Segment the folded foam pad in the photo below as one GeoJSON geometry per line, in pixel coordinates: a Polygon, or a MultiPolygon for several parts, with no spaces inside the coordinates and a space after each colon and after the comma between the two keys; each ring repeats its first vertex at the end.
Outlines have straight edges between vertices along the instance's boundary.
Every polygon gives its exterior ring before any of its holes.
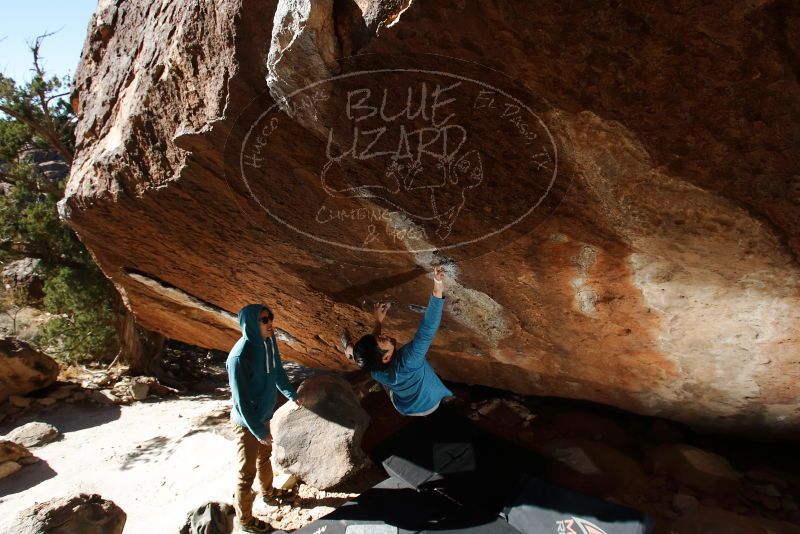
{"type": "Polygon", "coordinates": [[[507,494],[523,472],[535,473],[541,471],[541,460],[530,453],[485,433],[465,419],[450,415],[441,409],[434,414],[411,424],[375,451],[378,460],[382,460],[382,464],[388,474],[408,487],[422,491],[434,491],[466,509],[466,513],[473,514],[473,521],[490,521],[502,510],[507,494]]]}
{"type": "Polygon", "coordinates": [[[523,476],[517,484],[508,501],[504,513],[509,525],[524,533],[559,534],[643,534],[650,532],[652,525],[651,519],[637,511],[575,492],[569,490],[535,477],[523,476]]]}
{"type": "Polygon", "coordinates": [[[294,532],[298,534],[409,534],[421,532],[430,527],[434,528],[448,515],[453,515],[459,512],[456,506],[447,499],[434,493],[423,493],[407,487],[402,482],[389,478],[320,519],[294,532]]]}
{"type": "Polygon", "coordinates": [[[375,454],[387,469],[391,470],[398,480],[403,480],[409,487],[418,488],[426,482],[439,478],[443,471],[450,469],[460,472],[476,469],[474,450],[474,443],[478,433],[471,424],[459,418],[442,415],[443,409],[432,415],[413,422],[375,450],[375,454]]]}
{"type": "Polygon", "coordinates": [[[476,472],[477,464],[474,446],[467,442],[450,441],[435,443],[427,443],[405,450],[406,454],[399,454],[388,457],[381,463],[390,476],[403,483],[409,488],[420,489],[431,483],[442,480],[445,476],[476,472]]]}
{"type": "Polygon", "coordinates": [[[497,517],[486,519],[479,519],[469,514],[446,498],[434,492],[420,492],[406,487],[402,482],[389,478],[322,518],[293,532],[296,534],[417,534],[421,533],[452,534],[520,534],[519,531],[509,526],[505,520],[497,517]]]}

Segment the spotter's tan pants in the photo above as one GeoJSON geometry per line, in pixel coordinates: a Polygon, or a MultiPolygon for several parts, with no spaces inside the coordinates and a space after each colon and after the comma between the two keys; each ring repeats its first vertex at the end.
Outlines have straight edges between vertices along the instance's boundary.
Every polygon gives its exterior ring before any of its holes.
{"type": "MultiPolygon", "coordinates": [[[[252,518],[252,509],[255,495],[251,488],[256,475],[258,476],[262,494],[267,494],[272,491],[273,473],[270,458],[272,450],[272,439],[270,434],[267,438],[268,445],[260,443],[256,437],[252,435],[247,428],[234,424],[234,433],[236,437],[237,461],[238,472],[235,499],[235,510],[240,521],[247,521],[252,518]]],[[[268,422],[266,428],[269,432],[268,422]]]]}

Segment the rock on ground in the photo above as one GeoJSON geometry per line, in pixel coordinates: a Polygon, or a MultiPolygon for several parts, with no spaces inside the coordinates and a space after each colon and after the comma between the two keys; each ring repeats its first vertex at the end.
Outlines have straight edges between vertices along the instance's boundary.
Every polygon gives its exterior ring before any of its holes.
{"type": "Polygon", "coordinates": [[[569,488],[588,493],[620,493],[641,494],[647,485],[647,477],[641,465],[628,455],[602,443],[588,440],[564,438],[549,441],[544,446],[542,452],[551,460],[548,470],[551,479],[569,488]]]}
{"type": "Polygon", "coordinates": [[[32,404],[32,399],[25,397],[15,395],[11,395],[8,399],[11,405],[18,408],[26,408],[32,404]]]}
{"type": "Polygon", "coordinates": [[[2,440],[0,443],[0,462],[9,461],[18,461],[24,458],[31,457],[32,453],[24,446],[7,440],[2,440]]]}
{"type": "Polygon", "coordinates": [[[666,522],[662,531],[677,534],[800,534],[800,526],[785,522],[756,517],[750,517],[717,508],[702,506],[688,512],[672,522],[666,522]]]}
{"type": "Polygon", "coordinates": [[[733,494],[739,491],[742,475],[735,470],[725,458],[714,453],[684,444],[672,444],[659,446],[653,453],[654,470],[658,472],[667,473],[676,480],[695,490],[711,495],[723,496],[733,494]]]}
{"type": "Polygon", "coordinates": [[[31,422],[16,428],[5,436],[5,439],[9,440],[26,447],[34,447],[46,444],[60,437],[61,433],[56,427],[47,423],[39,422],[31,422]]]}
{"type": "Polygon", "coordinates": [[[12,461],[4,461],[0,463],[0,480],[15,473],[23,467],[20,463],[12,461]]]}
{"type": "Polygon", "coordinates": [[[58,363],[50,357],[22,341],[9,337],[0,339],[0,401],[6,400],[9,396],[25,394],[48,386],[55,382],[58,376],[59,368],[58,363]]]}
{"type": "Polygon", "coordinates": [[[130,387],[130,395],[134,400],[139,401],[146,399],[149,391],[149,385],[146,383],[138,382],[134,382],[130,387]]]}
{"type": "Polygon", "coordinates": [[[322,375],[307,379],[298,390],[302,405],[302,409],[288,402],[275,413],[271,422],[274,449],[273,456],[275,463],[287,472],[295,475],[309,485],[322,490],[334,487],[366,466],[367,458],[361,447],[361,440],[369,422],[369,416],[360,405],[350,385],[344,379],[331,375],[322,375]]]}
{"type": "Polygon", "coordinates": [[[126,515],[124,511],[110,500],[105,500],[99,495],[80,494],[75,496],[56,499],[39,504],[22,511],[11,525],[11,532],[18,534],[121,534],[126,521],[126,515]]]}

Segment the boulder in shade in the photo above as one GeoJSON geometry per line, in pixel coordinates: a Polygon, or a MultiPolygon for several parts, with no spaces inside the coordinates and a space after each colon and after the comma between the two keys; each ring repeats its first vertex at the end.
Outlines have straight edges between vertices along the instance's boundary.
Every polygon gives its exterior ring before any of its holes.
{"type": "Polygon", "coordinates": [[[684,444],[661,445],[654,453],[654,468],[657,472],[669,475],[670,477],[696,491],[706,495],[717,496],[735,494],[739,489],[742,475],[732,467],[728,460],[714,453],[684,444]]]}
{"type": "Polygon", "coordinates": [[[21,459],[32,456],[32,453],[24,446],[8,440],[0,440],[0,462],[11,461],[17,462],[21,459]]]}

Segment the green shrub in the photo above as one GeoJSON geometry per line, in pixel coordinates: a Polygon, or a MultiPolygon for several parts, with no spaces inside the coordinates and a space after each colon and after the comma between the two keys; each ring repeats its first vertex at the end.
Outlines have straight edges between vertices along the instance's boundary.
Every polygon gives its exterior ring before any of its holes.
{"type": "Polygon", "coordinates": [[[109,281],[96,269],[76,269],[68,267],[59,267],[47,277],[44,287],[44,308],[54,316],[44,326],[35,341],[62,362],[73,363],[88,360],[112,360],[118,351],[118,347],[114,323],[114,312],[112,306],[113,288],[109,281]]]}
{"type": "Polygon", "coordinates": [[[33,142],[33,136],[29,129],[23,124],[12,119],[0,118],[0,160],[9,161],[14,160],[19,152],[25,145],[33,142]]]}

